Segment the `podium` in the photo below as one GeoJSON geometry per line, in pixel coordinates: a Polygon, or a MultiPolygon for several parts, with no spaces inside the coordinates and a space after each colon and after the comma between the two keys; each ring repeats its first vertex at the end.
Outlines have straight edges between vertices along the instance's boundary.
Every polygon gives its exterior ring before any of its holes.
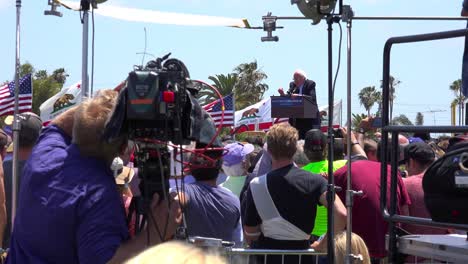
{"type": "Polygon", "coordinates": [[[271,96],[271,117],[274,118],[318,118],[318,108],[316,104],[314,104],[311,97],[303,95],[304,96],[297,96],[293,98],[290,96],[271,96]]]}

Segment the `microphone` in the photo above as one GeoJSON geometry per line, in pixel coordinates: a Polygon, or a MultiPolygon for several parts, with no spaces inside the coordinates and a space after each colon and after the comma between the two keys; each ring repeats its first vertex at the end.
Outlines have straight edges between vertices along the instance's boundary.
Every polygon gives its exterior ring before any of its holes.
{"type": "Polygon", "coordinates": [[[296,86],[294,82],[290,82],[289,87],[287,94],[290,95],[291,95],[296,87],[296,86]]]}

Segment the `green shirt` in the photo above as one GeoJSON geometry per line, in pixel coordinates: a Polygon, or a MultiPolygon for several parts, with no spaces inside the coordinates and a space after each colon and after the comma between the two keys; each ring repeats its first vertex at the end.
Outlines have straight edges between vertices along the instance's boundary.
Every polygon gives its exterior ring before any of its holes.
{"type": "MultiPolygon", "coordinates": [[[[318,206],[316,216],[314,227],[312,234],[316,236],[321,236],[327,232],[327,209],[323,206],[318,206]]],[[[324,172],[328,172],[328,160],[322,160],[324,161],[312,162],[301,168],[307,171],[315,174],[319,174],[324,172]]],[[[347,160],[338,160],[333,162],[333,172],[342,167],[346,164],[347,160]]]]}
{"type": "Polygon", "coordinates": [[[239,198],[240,194],[241,191],[243,187],[247,176],[229,176],[224,183],[221,184],[221,186],[228,189],[233,193],[239,198]]]}

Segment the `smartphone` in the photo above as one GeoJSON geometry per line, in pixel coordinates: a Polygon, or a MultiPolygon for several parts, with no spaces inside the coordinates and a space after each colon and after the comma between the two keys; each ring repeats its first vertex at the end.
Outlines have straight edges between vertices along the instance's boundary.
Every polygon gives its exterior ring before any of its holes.
{"type": "Polygon", "coordinates": [[[371,126],[374,128],[381,128],[382,126],[382,119],[381,117],[377,117],[373,119],[372,122],[371,126]]]}

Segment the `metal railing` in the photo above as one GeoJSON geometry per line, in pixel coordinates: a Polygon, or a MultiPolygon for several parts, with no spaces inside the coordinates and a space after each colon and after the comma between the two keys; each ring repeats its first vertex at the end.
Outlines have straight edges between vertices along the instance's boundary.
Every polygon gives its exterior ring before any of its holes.
{"type": "Polygon", "coordinates": [[[397,44],[419,42],[445,39],[468,36],[468,29],[458,30],[400,37],[395,37],[388,39],[384,47],[383,66],[383,78],[382,85],[383,89],[382,128],[382,142],[381,155],[382,159],[381,170],[380,203],[381,211],[385,220],[389,221],[389,259],[390,263],[396,263],[397,243],[395,224],[397,222],[436,227],[450,227],[463,230],[468,230],[468,225],[435,222],[430,219],[398,215],[396,212],[397,204],[397,181],[398,159],[398,136],[400,132],[468,132],[468,126],[398,126],[390,125],[389,114],[389,103],[390,89],[389,85],[390,79],[390,56],[392,45],[397,44]],[[387,204],[387,150],[389,142],[388,133],[392,134],[391,144],[392,148],[391,159],[390,163],[391,167],[390,182],[390,200],[387,204]],[[387,210],[388,205],[391,207],[387,210]]]}
{"type": "Polygon", "coordinates": [[[284,250],[262,249],[229,248],[224,248],[226,249],[222,252],[230,264],[262,263],[266,264],[271,262],[273,256],[274,258],[275,256],[274,263],[289,264],[302,263],[305,257],[312,257],[315,259],[311,261],[306,262],[312,264],[319,264],[319,256],[327,257],[327,253],[317,252],[312,249],[300,250],[284,250]],[[291,260],[291,258],[295,258],[297,260],[291,260]],[[254,257],[257,261],[255,263],[254,257]]]}

